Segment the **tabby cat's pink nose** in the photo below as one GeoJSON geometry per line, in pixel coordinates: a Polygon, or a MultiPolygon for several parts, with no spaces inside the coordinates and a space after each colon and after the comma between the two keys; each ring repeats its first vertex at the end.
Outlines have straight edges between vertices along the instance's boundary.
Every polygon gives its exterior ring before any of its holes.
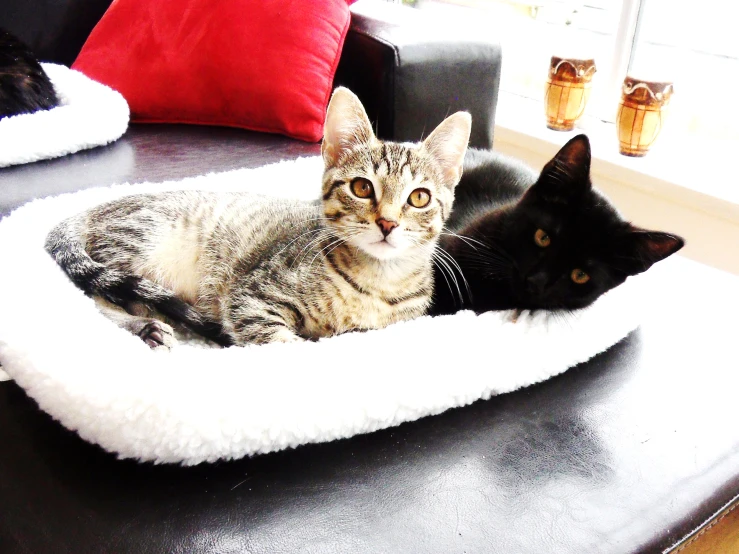
{"type": "Polygon", "coordinates": [[[381,218],[377,218],[376,222],[382,232],[384,237],[388,236],[392,230],[398,226],[398,223],[394,221],[381,218]]]}

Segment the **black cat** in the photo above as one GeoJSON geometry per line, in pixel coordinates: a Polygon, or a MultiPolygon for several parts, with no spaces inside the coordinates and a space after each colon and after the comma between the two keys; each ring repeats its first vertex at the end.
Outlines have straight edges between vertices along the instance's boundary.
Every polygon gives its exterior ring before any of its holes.
{"type": "Polygon", "coordinates": [[[50,109],[59,105],[58,98],[48,77],[28,47],[4,29],[0,28],[0,118],[43,110],[50,109]]]}
{"type": "Polygon", "coordinates": [[[444,252],[436,258],[452,258],[458,267],[448,259],[436,269],[434,303],[430,312],[435,315],[453,313],[461,309],[471,309],[478,313],[490,310],[573,310],[588,306],[602,294],[624,282],[627,277],[645,271],[655,263],[678,251],[685,241],[676,235],[637,228],[626,221],[606,198],[592,188],[590,177],[590,143],[584,134],[568,141],[538,175],[525,165],[489,151],[469,150],[465,159],[463,176],[456,190],[454,207],[446,228],[460,236],[445,234],[439,243],[444,252]],[[460,268],[466,283],[460,276],[460,268]]]}

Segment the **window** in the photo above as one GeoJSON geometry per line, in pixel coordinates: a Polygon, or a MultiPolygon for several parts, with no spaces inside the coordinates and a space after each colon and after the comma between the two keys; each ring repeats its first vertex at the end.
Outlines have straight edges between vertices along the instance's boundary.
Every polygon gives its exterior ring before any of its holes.
{"type": "Polygon", "coordinates": [[[557,55],[595,59],[597,70],[586,114],[605,121],[614,121],[623,80],[628,75],[651,81],[673,81],[674,90],[667,122],[672,134],[685,133],[697,138],[739,141],[739,103],[736,99],[739,82],[739,49],[731,0],[704,0],[700,3],[663,0],[402,0],[406,3],[420,9],[439,12],[446,17],[463,18],[471,24],[487,26],[504,47],[504,60],[501,87],[505,92],[542,100],[550,56],[557,55]]]}
{"type": "Polygon", "coordinates": [[[735,4],[729,0],[703,0],[699,3],[667,0],[643,0],[638,20],[639,24],[631,60],[631,72],[636,75],[664,74],[676,84],[670,114],[671,126],[687,133],[718,139],[739,140],[739,103],[736,99],[736,92],[739,85],[739,39],[736,34],[735,4]]]}

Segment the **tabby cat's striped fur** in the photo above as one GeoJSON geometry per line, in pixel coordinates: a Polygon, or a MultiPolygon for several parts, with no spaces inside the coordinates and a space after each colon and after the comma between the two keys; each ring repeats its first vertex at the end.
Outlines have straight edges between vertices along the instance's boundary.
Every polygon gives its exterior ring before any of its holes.
{"type": "Polygon", "coordinates": [[[168,326],[139,313],[142,304],[220,342],[237,344],[314,339],[353,330],[377,328],[425,313],[433,291],[432,253],[451,207],[470,131],[470,116],[464,112],[451,115],[420,145],[404,145],[377,141],[360,101],[347,89],[336,89],[328,107],[322,152],[325,165],[321,203],[302,203],[243,193],[216,193],[185,191],[124,197],[62,222],[47,237],[47,248],[71,279],[89,294],[125,308],[131,315],[111,314],[123,326],[140,335],[150,346],[171,345],[168,326]]]}

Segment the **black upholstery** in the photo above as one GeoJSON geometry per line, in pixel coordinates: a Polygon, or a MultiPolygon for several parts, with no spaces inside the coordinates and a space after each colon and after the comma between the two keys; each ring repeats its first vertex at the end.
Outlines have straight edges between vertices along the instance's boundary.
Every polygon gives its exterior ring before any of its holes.
{"type": "Polygon", "coordinates": [[[0,4],[0,27],[5,28],[28,45],[40,60],[68,65],[72,65],[90,32],[111,4],[111,0],[3,0],[0,4]]]}
{"type": "Polygon", "coordinates": [[[365,106],[371,119],[378,122],[377,133],[380,138],[404,141],[417,141],[427,136],[448,114],[464,109],[473,115],[470,146],[482,148],[492,148],[496,105],[500,77],[501,49],[497,42],[487,37],[468,35],[465,29],[445,29],[440,31],[430,22],[420,17],[409,22],[405,12],[380,4],[384,9],[370,10],[370,14],[356,13],[353,18],[352,29],[345,42],[343,56],[337,72],[336,83],[345,85],[356,93],[365,106]],[[389,12],[390,17],[373,17],[376,12],[383,16],[389,12]]]}
{"type": "Polygon", "coordinates": [[[303,142],[276,135],[225,128],[177,125],[132,125],[123,137],[110,145],[55,159],[0,169],[0,216],[4,216],[30,199],[80,190],[87,188],[129,182],[151,181],[156,182],[200,175],[213,171],[223,171],[244,167],[255,167],[300,156],[316,155],[320,153],[320,144],[303,142]]]}

